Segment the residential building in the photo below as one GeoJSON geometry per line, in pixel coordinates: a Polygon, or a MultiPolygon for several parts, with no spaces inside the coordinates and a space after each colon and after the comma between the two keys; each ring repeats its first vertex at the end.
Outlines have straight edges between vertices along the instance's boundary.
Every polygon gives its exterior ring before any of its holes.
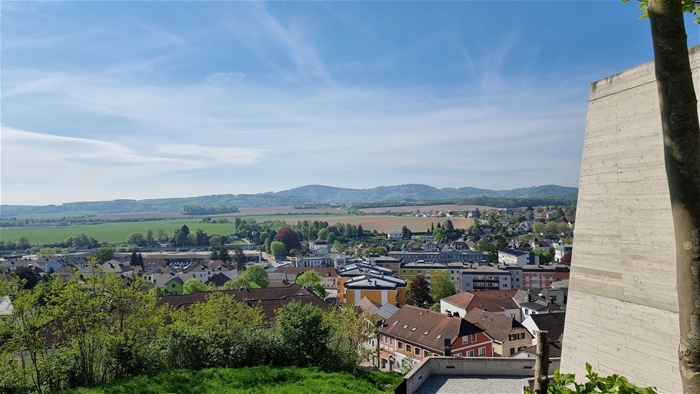
{"type": "Polygon", "coordinates": [[[306,267],[323,268],[321,267],[341,268],[345,264],[347,256],[341,253],[328,253],[324,254],[320,254],[302,257],[297,263],[297,267],[306,267]]]}
{"type": "Polygon", "coordinates": [[[387,239],[391,240],[396,239],[402,239],[403,237],[403,236],[402,232],[394,231],[392,232],[387,233],[387,239]]]}
{"type": "Polygon", "coordinates": [[[461,291],[494,290],[510,290],[512,285],[512,278],[511,271],[491,265],[467,264],[461,271],[461,291]]]}
{"type": "Polygon", "coordinates": [[[372,301],[383,305],[388,303],[400,306],[406,304],[407,294],[407,286],[405,281],[391,276],[381,276],[368,273],[363,275],[355,276],[343,282],[342,288],[338,289],[339,302],[352,305],[366,297],[372,301]]]}
{"type": "Polygon", "coordinates": [[[476,309],[499,313],[513,318],[522,322],[520,306],[513,298],[516,294],[517,290],[489,290],[483,291],[465,292],[446,297],[440,300],[441,312],[446,313],[457,314],[463,317],[471,310],[476,309]]]}
{"type": "Polygon", "coordinates": [[[550,314],[544,314],[530,315],[522,322],[523,326],[529,330],[533,337],[533,345],[537,345],[537,333],[540,331],[548,331],[548,338],[550,343],[558,343],[560,347],[563,340],[566,314],[564,313],[552,313],[550,314]]]}
{"type": "Polygon", "coordinates": [[[430,261],[447,264],[447,263],[460,262],[489,262],[489,256],[487,252],[461,251],[446,250],[444,251],[434,252],[416,251],[418,252],[398,251],[392,251],[388,253],[388,256],[400,259],[404,262],[414,262],[419,260],[430,261]]]}
{"type": "Polygon", "coordinates": [[[526,252],[514,249],[503,249],[498,251],[498,262],[502,264],[523,266],[526,265],[539,264],[539,256],[537,256],[532,252],[526,252]]]}
{"type": "Polygon", "coordinates": [[[442,271],[447,271],[448,267],[446,263],[428,262],[420,260],[415,262],[403,263],[401,265],[399,278],[409,282],[418,275],[425,277],[426,281],[430,284],[431,277],[442,271]]]}
{"type": "Polygon", "coordinates": [[[272,272],[277,273],[284,273],[295,278],[307,271],[312,270],[317,272],[321,277],[321,285],[326,289],[337,289],[338,275],[336,268],[328,267],[279,267],[272,272]]]}
{"type": "Polygon", "coordinates": [[[571,252],[573,248],[573,244],[556,244],[554,247],[555,251],[554,256],[554,261],[556,262],[560,262],[566,253],[571,252]]]}
{"type": "Polygon", "coordinates": [[[465,357],[491,357],[493,353],[493,343],[491,338],[479,327],[462,318],[406,305],[385,321],[384,325],[380,332],[380,368],[386,370],[396,370],[405,362],[418,362],[431,355],[444,356],[448,345],[452,356],[465,357]]]}
{"type": "Polygon", "coordinates": [[[365,261],[370,264],[376,265],[390,270],[394,272],[394,276],[399,279],[399,275],[401,266],[401,260],[396,258],[384,256],[370,256],[365,258],[365,261]]]}
{"type": "Polygon", "coordinates": [[[493,348],[494,356],[511,357],[518,352],[531,345],[532,341],[532,335],[522,324],[512,317],[499,313],[490,312],[480,309],[472,309],[465,317],[466,320],[482,328],[493,340],[493,348]]]}

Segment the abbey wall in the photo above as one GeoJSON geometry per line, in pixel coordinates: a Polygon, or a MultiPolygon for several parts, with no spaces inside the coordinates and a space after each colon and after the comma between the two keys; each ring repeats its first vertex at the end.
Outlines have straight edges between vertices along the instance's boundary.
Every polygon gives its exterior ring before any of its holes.
{"type": "MultiPolygon", "coordinates": [[[[664,165],[662,133],[653,61],[592,83],[590,94],[581,170],[569,295],[561,365],[563,372],[577,373],[577,381],[585,381],[585,363],[589,362],[600,374],[621,374],[637,385],[654,386],[662,393],[682,392],[677,360],[678,326],[675,257],[671,211],[664,165]]],[[[696,92],[700,90],[700,45],[690,49],[696,92]]]]}

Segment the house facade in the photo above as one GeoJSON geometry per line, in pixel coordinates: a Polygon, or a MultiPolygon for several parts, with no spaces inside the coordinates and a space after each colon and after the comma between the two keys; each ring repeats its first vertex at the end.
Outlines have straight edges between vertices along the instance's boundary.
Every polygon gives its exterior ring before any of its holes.
{"type": "Polygon", "coordinates": [[[387,370],[397,370],[406,363],[417,363],[430,355],[444,356],[448,346],[452,356],[465,357],[493,357],[493,341],[481,328],[460,317],[451,316],[412,306],[405,305],[387,319],[380,332],[380,369],[387,370]]]}

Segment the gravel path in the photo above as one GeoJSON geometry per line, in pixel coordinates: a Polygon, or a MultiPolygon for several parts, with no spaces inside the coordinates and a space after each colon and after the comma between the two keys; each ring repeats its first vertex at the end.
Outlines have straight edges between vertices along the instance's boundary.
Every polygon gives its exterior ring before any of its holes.
{"type": "Polygon", "coordinates": [[[493,376],[485,377],[454,375],[432,375],[419,388],[415,394],[434,394],[479,393],[510,394],[521,394],[523,390],[522,378],[503,376],[493,376]]]}

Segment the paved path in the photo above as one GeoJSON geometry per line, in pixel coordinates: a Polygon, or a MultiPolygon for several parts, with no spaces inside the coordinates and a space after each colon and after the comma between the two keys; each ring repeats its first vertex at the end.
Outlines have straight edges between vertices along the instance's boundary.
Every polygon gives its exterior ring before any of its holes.
{"type": "Polygon", "coordinates": [[[492,376],[486,377],[455,375],[432,375],[419,388],[415,394],[449,394],[476,393],[513,394],[521,394],[523,390],[522,378],[517,378],[505,376],[492,376]]]}

